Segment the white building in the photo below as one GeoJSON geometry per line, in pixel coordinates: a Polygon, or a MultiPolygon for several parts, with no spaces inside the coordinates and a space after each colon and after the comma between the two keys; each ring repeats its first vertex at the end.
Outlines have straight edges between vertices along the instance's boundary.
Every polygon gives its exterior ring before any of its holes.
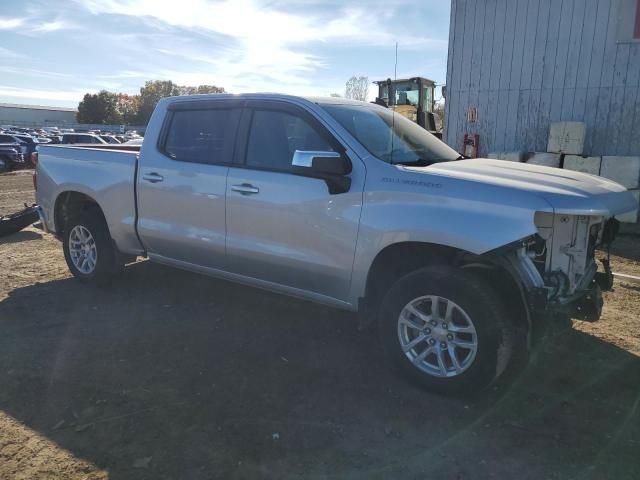
{"type": "Polygon", "coordinates": [[[54,107],[46,106],[0,103],[0,125],[27,126],[43,126],[50,125],[61,126],[67,124],[72,124],[76,122],[77,108],[54,107]]]}

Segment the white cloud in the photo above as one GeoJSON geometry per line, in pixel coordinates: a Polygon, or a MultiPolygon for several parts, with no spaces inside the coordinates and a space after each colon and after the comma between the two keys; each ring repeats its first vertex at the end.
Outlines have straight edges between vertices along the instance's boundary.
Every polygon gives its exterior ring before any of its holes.
{"type": "Polygon", "coordinates": [[[81,100],[85,93],[95,93],[97,90],[88,90],[84,89],[72,90],[47,90],[27,88],[22,88],[3,85],[0,85],[0,96],[3,96],[16,98],[39,99],[44,99],[48,101],[53,100],[72,102],[81,100]]]}
{"type": "Polygon", "coordinates": [[[80,27],[63,19],[43,20],[36,15],[24,17],[0,17],[0,30],[12,31],[23,34],[41,34],[65,30],[77,29],[80,27]]]}
{"type": "Polygon", "coordinates": [[[26,18],[22,18],[0,17],[0,30],[14,30],[19,28],[23,26],[26,22],[26,18]]]}
{"type": "Polygon", "coordinates": [[[22,76],[26,75],[34,77],[47,77],[68,78],[73,77],[73,75],[65,73],[51,71],[45,70],[35,69],[20,67],[13,67],[5,65],[0,65],[0,72],[13,74],[22,76]]]}
{"type": "Polygon", "coordinates": [[[384,1],[362,7],[344,7],[338,4],[328,14],[314,13],[302,3],[302,13],[291,13],[290,5],[276,5],[273,1],[247,0],[226,0],[214,3],[206,0],[182,0],[178,8],[174,3],[151,0],[76,0],[94,15],[123,15],[135,17],[146,22],[150,20],[174,40],[169,44],[164,37],[155,48],[153,39],[147,38],[144,43],[144,49],[153,49],[159,53],[192,62],[198,71],[156,71],[152,78],[166,75],[178,83],[217,83],[234,92],[264,90],[276,85],[290,92],[309,93],[315,71],[328,67],[326,60],[313,53],[315,47],[333,43],[338,48],[356,46],[392,46],[397,39],[404,49],[423,49],[427,47],[446,48],[446,41],[395,33],[381,23],[388,19],[390,9],[395,8],[384,1]],[[210,50],[198,49],[183,41],[179,32],[166,32],[166,26],[214,37],[215,47],[210,50]],[[288,10],[277,10],[278,6],[288,10]]]}
{"type": "Polygon", "coordinates": [[[29,31],[33,33],[46,33],[58,31],[63,30],[67,30],[79,28],[77,26],[68,22],[57,19],[59,20],[48,21],[38,24],[30,28],[29,31]]]}

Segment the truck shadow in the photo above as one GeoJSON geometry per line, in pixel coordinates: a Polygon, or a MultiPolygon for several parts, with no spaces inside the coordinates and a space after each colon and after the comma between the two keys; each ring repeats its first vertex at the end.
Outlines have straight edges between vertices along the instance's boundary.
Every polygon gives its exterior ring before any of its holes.
{"type": "Polygon", "coordinates": [[[0,244],[11,244],[25,242],[42,239],[42,234],[31,230],[24,230],[0,238],[0,244]]]}
{"type": "Polygon", "coordinates": [[[0,410],[73,454],[109,471],[109,479],[164,478],[425,478],[548,477],[639,478],[640,469],[637,451],[640,441],[640,358],[594,337],[570,329],[542,343],[531,356],[529,367],[487,391],[469,398],[446,398],[428,394],[410,385],[383,363],[373,332],[358,332],[352,314],[140,261],[128,267],[116,286],[100,290],[66,278],[15,290],[0,305],[0,410]],[[133,468],[139,458],[146,459],[146,470],[133,468]]]}
{"type": "MultiPolygon", "coordinates": [[[[619,235],[613,243],[611,249],[611,254],[625,258],[632,261],[640,261],[640,237],[637,235],[619,235]]],[[[604,254],[604,251],[599,253],[604,254]]]]}

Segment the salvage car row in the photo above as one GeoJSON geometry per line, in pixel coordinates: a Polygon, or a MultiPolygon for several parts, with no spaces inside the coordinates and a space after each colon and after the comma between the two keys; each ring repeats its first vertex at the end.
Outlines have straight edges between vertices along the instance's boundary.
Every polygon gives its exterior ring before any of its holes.
{"type": "Polygon", "coordinates": [[[38,146],[42,144],[120,144],[141,138],[135,131],[129,132],[125,135],[117,135],[97,130],[85,132],[77,132],[72,129],[60,129],[56,127],[33,128],[33,129],[17,127],[8,125],[0,127],[0,173],[23,168],[31,168],[35,165],[33,158],[38,146]]]}

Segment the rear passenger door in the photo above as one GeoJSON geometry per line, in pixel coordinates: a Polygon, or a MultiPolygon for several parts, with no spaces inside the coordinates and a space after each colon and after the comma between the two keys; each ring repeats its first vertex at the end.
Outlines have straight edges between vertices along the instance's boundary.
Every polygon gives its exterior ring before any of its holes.
{"type": "Polygon", "coordinates": [[[144,145],[138,174],[137,189],[139,216],[138,229],[141,239],[151,258],[173,264],[189,264],[220,269],[225,269],[225,201],[226,179],[233,153],[236,130],[241,111],[237,101],[184,101],[169,105],[162,131],[157,145],[144,145]]]}
{"type": "MultiPolygon", "coordinates": [[[[355,174],[363,168],[355,164],[349,191],[331,195],[324,180],[302,175],[291,165],[295,152],[344,152],[344,148],[320,122],[304,109],[288,103],[273,101],[251,101],[244,113],[240,129],[237,162],[230,170],[227,185],[227,251],[229,271],[279,286],[345,301],[349,290],[362,201],[363,177],[355,174]]],[[[351,158],[352,163],[359,160],[351,158]]]]}

